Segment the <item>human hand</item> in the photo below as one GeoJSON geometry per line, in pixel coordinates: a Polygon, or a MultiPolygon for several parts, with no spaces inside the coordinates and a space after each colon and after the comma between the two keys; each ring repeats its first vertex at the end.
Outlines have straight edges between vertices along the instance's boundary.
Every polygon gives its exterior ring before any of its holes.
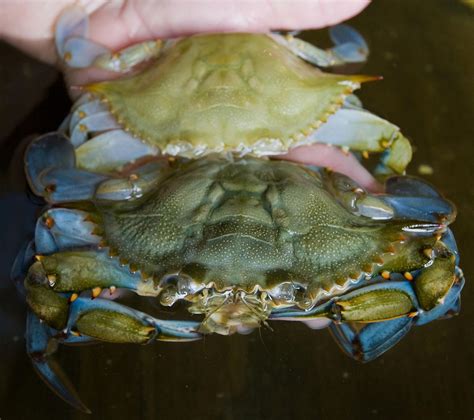
{"type": "Polygon", "coordinates": [[[54,27],[58,18],[65,9],[73,5],[81,5],[89,15],[89,39],[116,51],[131,44],[154,38],[168,38],[200,32],[221,32],[225,31],[266,32],[279,29],[313,29],[334,25],[357,14],[369,4],[369,0],[127,0],[7,0],[0,0],[0,36],[7,41],[34,56],[50,63],[58,62],[54,46],[54,27]]]}

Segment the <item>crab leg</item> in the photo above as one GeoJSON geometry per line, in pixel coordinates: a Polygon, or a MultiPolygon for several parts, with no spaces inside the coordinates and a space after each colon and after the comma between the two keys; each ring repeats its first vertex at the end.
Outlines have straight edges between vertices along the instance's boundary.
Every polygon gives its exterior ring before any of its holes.
{"type": "Polygon", "coordinates": [[[92,290],[92,297],[97,297],[103,289],[110,288],[111,293],[118,288],[128,289],[142,296],[157,296],[159,290],[151,279],[142,277],[141,273],[133,271],[127,266],[121,264],[118,259],[110,257],[108,252],[84,249],[83,250],[63,251],[48,255],[39,255],[36,262],[31,266],[25,281],[25,286],[29,294],[36,294],[37,296],[30,306],[37,306],[37,314],[50,310],[42,304],[51,298],[51,304],[59,307],[63,307],[63,299],[59,293],[70,293],[69,300],[74,301],[81,291],[92,290]]]}
{"type": "Polygon", "coordinates": [[[88,39],[88,16],[85,10],[79,6],[73,6],[66,10],[61,16],[56,26],[55,35],[57,53],[69,68],[86,68],[91,66],[111,71],[122,73],[127,72],[137,65],[145,61],[156,58],[160,55],[162,47],[161,41],[146,41],[114,53],[104,46],[94,42],[88,39]]]}
{"type": "Polygon", "coordinates": [[[341,346],[345,353],[359,361],[367,362],[374,359],[396,344],[409,330],[414,325],[423,325],[434,320],[451,316],[459,312],[460,300],[460,294],[464,281],[461,270],[457,269],[456,274],[457,280],[443,300],[443,302],[429,311],[420,310],[417,316],[412,318],[408,317],[403,317],[383,322],[369,323],[331,323],[330,330],[334,338],[341,346]]]}
{"type": "MultiPolygon", "coordinates": [[[[44,197],[48,202],[58,203],[97,199],[102,200],[118,200],[136,198],[140,197],[160,180],[163,172],[167,166],[167,161],[152,162],[139,168],[135,173],[122,177],[114,177],[76,168],[76,155],[73,146],[64,135],[57,133],[50,133],[39,138],[30,144],[26,154],[25,163],[28,180],[35,194],[44,197]]],[[[119,130],[106,133],[86,143],[77,150],[77,165],[89,167],[95,170],[106,172],[140,157],[157,153],[156,149],[132,138],[124,132],[119,130]]]]}
{"type": "Polygon", "coordinates": [[[37,254],[51,254],[62,250],[88,246],[95,246],[99,245],[101,239],[97,234],[98,226],[88,219],[92,218],[89,213],[83,211],[63,208],[55,208],[47,211],[38,219],[35,231],[35,242],[37,254]]]}
{"type": "Polygon", "coordinates": [[[91,300],[86,298],[78,298],[71,306],[70,314],[67,326],[67,332],[75,330],[81,334],[103,341],[121,343],[138,343],[145,344],[153,340],[166,341],[193,341],[202,338],[201,334],[197,332],[200,322],[190,321],[161,320],[113,301],[104,299],[91,300]]]}
{"type": "Polygon", "coordinates": [[[453,204],[441,196],[431,185],[420,179],[404,176],[395,176],[388,179],[385,185],[386,194],[371,194],[366,191],[356,182],[350,178],[340,173],[328,171],[320,171],[325,185],[339,201],[348,210],[357,215],[361,215],[376,220],[415,220],[428,223],[448,225],[455,219],[456,210],[453,204]]]}
{"type": "Polygon", "coordinates": [[[148,157],[157,156],[159,152],[158,148],[142,141],[122,130],[111,130],[94,137],[80,146],[76,150],[77,164],[79,168],[102,173],[116,170],[143,157],[148,157]]]}
{"type": "MultiPolygon", "coordinates": [[[[61,368],[54,360],[50,359],[51,354],[55,352],[59,341],[68,344],[67,338],[55,338],[56,335],[60,336],[59,332],[51,328],[43,322],[32,312],[28,310],[26,332],[26,338],[27,352],[37,373],[56,394],[66,402],[75,408],[86,413],[90,414],[91,412],[80,399],[74,387],[68,379],[61,368]]],[[[85,337],[80,337],[82,342],[86,343],[94,340],[85,337]]]]}
{"type": "Polygon", "coordinates": [[[78,122],[73,129],[70,134],[71,141],[76,147],[84,143],[88,139],[90,134],[108,130],[117,129],[120,127],[115,118],[107,111],[103,112],[99,112],[85,117],[78,122]]]}
{"type": "MultiPolygon", "coordinates": [[[[69,124],[68,128],[69,132],[73,132],[76,126],[82,122],[80,121],[89,116],[108,111],[107,106],[97,99],[94,100],[87,97],[89,96],[87,95],[81,97],[82,100],[85,96],[87,100],[83,103],[78,104],[79,100],[75,103],[75,107],[71,110],[69,124]]],[[[77,147],[79,145],[73,144],[77,147]]]]}
{"type": "Polygon", "coordinates": [[[52,132],[41,136],[33,141],[28,147],[25,154],[25,170],[29,184],[35,194],[40,196],[44,196],[46,186],[41,179],[41,175],[52,168],[68,168],[73,169],[76,165],[76,161],[74,148],[67,138],[63,135],[56,132],[52,132]]]}
{"type": "Polygon", "coordinates": [[[50,357],[55,352],[58,343],[74,345],[92,343],[98,341],[104,341],[116,343],[136,343],[145,344],[153,340],[168,341],[193,341],[202,337],[196,331],[200,323],[189,321],[169,321],[156,319],[146,314],[109,300],[99,299],[77,298],[70,306],[67,323],[62,323],[61,330],[50,328],[33,313],[29,311],[27,326],[27,349],[34,366],[40,375],[59,397],[81,411],[91,413],[88,409],[80,400],[76,391],[61,369],[50,357]]]}
{"type": "Polygon", "coordinates": [[[356,30],[349,26],[341,24],[330,28],[329,32],[331,39],[335,45],[332,49],[322,50],[307,42],[295,37],[290,33],[285,36],[277,34],[273,34],[274,39],[281,44],[285,46],[301,58],[311,63],[320,67],[329,67],[341,65],[348,63],[365,62],[369,53],[368,47],[364,39],[356,30]]]}
{"type": "Polygon", "coordinates": [[[445,199],[427,182],[417,178],[406,176],[395,176],[388,179],[385,186],[386,195],[380,195],[379,198],[389,206],[393,208],[397,219],[413,219],[425,222],[430,222],[437,223],[441,222],[448,224],[452,222],[456,215],[456,208],[450,201],[445,199]]]}
{"type": "Polygon", "coordinates": [[[375,322],[405,316],[413,313],[418,305],[416,296],[409,282],[397,281],[375,284],[357,289],[347,294],[333,298],[323,304],[306,311],[288,310],[287,312],[281,311],[271,316],[270,319],[285,320],[299,320],[326,317],[338,322],[375,322]]]}
{"type": "Polygon", "coordinates": [[[412,157],[412,149],[410,143],[400,132],[397,126],[365,110],[345,106],[329,117],[327,122],[303,140],[301,144],[324,143],[340,147],[347,151],[360,152],[363,156],[367,157],[369,153],[383,153],[381,160],[376,172],[380,174],[403,173],[412,157]]]}
{"type": "Polygon", "coordinates": [[[359,288],[341,296],[335,297],[324,303],[306,311],[291,309],[275,312],[270,318],[276,320],[299,320],[304,322],[314,319],[328,318],[337,322],[330,327],[336,340],[339,341],[346,353],[361,361],[369,361],[383,353],[398,342],[408,331],[412,325],[422,325],[439,318],[450,316],[459,310],[459,296],[464,283],[462,271],[457,267],[457,249],[451,232],[447,231],[431,248],[425,248],[422,253],[429,254],[429,262],[420,265],[420,261],[408,261],[406,255],[414,253],[406,250],[384,264],[382,276],[372,279],[376,283],[359,288]],[[381,283],[382,279],[399,278],[395,274],[402,268],[407,269],[410,264],[424,268],[420,270],[413,269],[404,273],[405,281],[393,280],[381,283]]]}
{"type": "Polygon", "coordinates": [[[340,297],[334,298],[327,302],[301,314],[295,311],[286,313],[278,313],[274,319],[283,320],[299,320],[303,318],[306,322],[314,316],[318,319],[322,317],[329,317],[336,321],[331,323],[329,327],[335,339],[341,346],[345,353],[357,360],[364,361],[372,360],[396,344],[409,330],[414,322],[414,318],[418,313],[417,309],[418,305],[416,296],[411,286],[408,282],[395,281],[363,287],[340,297]]]}

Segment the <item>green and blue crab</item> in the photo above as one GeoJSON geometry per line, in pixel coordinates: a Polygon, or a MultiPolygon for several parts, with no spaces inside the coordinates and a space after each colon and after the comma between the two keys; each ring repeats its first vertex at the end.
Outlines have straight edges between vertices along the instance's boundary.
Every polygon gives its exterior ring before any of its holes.
{"type": "Polygon", "coordinates": [[[58,52],[71,67],[94,67],[135,73],[123,79],[89,85],[58,132],[47,134],[32,142],[25,156],[27,177],[32,190],[49,204],[37,223],[34,240],[19,254],[12,274],[20,282],[28,303],[27,348],[36,369],[59,396],[79,409],[87,410],[50,357],[54,345],[97,342],[147,343],[156,340],[192,341],[210,333],[245,333],[273,321],[301,321],[316,329],[328,326],[345,352],[358,360],[369,361],[393,346],[414,326],[458,313],[463,279],[454,237],[448,227],[455,217],[455,208],[429,184],[411,177],[390,174],[403,172],[411,157],[410,144],[392,124],[363,110],[351,93],[365,77],[326,74],[314,67],[364,59],[368,49],[359,35],[345,26],[333,30],[334,49],[323,51],[291,36],[254,34],[201,35],[162,43],[151,41],[113,54],[87,40],[85,17],[75,9],[61,19],[57,28],[58,52]],[[377,172],[386,178],[382,193],[371,193],[346,176],[332,170],[265,158],[294,146],[317,142],[331,144],[361,153],[384,152],[377,172]],[[172,306],[178,301],[188,302],[189,313],[200,316],[199,320],[164,320],[117,302],[126,291],[158,300],[161,305],[172,306]]]}

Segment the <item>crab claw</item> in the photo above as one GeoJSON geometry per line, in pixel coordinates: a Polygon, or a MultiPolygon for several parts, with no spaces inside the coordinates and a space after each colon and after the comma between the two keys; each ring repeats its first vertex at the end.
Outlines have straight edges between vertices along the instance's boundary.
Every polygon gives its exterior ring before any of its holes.
{"type": "Polygon", "coordinates": [[[58,168],[71,169],[76,166],[76,161],[74,147],[65,136],[56,132],[52,132],[43,135],[34,140],[28,147],[25,154],[25,169],[28,181],[31,188],[36,195],[43,196],[45,191],[45,186],[42,182],[42,175],[52,168],[58,168]]]}
{"type": "Polygon", "coordinates": [[[351,357],[362,362],[368,362],[378,357],[392,347],[402,339],[411,328],[414,322],[412,318],[408,317],[402,317],[382,322],[376,322],[364,324],[358,323],[346,323],[340,324],[332,323],[329,328],[334,338],[340,345],[344,352],[351,357]]]}
{"type": "Polygon", "coordinates": [[[414,219],[425,222],[449,224],[456,218],[456,208],[451,202],[443,198],[433,186],[423,180],[407,176],[395,176],[388,179],[386,183],[386,192],[389,194],[378,197],[395,210],[395,217],[398,219],[414,219]]]}
{"type": "MultiPolygon", "coordinates": [[[[35,369],[39,375],[52,390],[61,398],[66,402],[75,408],[89,414],[92,413],[80,399],[76,390],[58,364],[49,357],[55,352],[57,345],[57,341],[54,337],[54,330],[49,327],[30,311],[28,311],[26,336],[27,350],[29,356],[35,369]]],[[[92,340],[85,336],[79,338],[84,342],[92,340]]]]}
{"type": "Polygon", "coordinates": [[[331,48],[332,53],[339,57],[344,63],[357,63],[366,61],[369,54],[369,48],[362,35],[349,25],[340,24],[329,28],[329,34],[331,39],[335,45],[335,47],[331,48]]]}
{"type": "Polygon", "coordinates": [[[44,135],[33,141],[28,148],[25,155],[25,168],[29,184],[35,194],[43,197],[48,201],[53,203],[78,201],[92,198],[97,185],[109,177],[82,170],[76,168],[76,160],[74,148],[70,141],[62,134],[55,132],[44,135]]]}

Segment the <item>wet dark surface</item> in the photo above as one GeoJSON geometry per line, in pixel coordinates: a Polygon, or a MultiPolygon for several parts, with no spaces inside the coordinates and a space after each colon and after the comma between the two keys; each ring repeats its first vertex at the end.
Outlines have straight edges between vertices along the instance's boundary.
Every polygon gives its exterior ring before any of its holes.
{"type": "Polygon", "coordinates": [[[68,98],[54,72],[4,45],[0,45],[0,93],[0,160],[1,164],[0,225],[2,251],[0,258],[0,420],[21,419],[137,418],[142,419],[332,419],[416,419],[474,419],[474,260],[471,242],[474,235],[474,131],[473,126],[474,104],[474,13],[456,1],[401,0],[375,3],[351,22],[367,39],[372,51],[369,61],[362,69],[363,73],[384,75],[384,81],[366,85],[360,93],[365,106],[400,126],[417,148],[410,171],[415,174],[419,164],[430,164],[435,173],[427,178],[457,204],[459,213],[454,228],[467,281],[463,294],[463,309],[458,317],[416,328],[393,349],[372,363],[361,365],[344,356],[326,331],[313,331],[297,323],[273,323],[274,332],[265,329],[247,336],[211,336],[200,342],[184,344],[158,343],[149,346],[107,345],[77,348],[63,348],[58,357],[93,414],[86,416],[70,408],[51,393],[34,372],[25,354],[23,338],[25,307],[9,279],[8,272],[16,251],[32,229],[35,210],[26,197],[21,165],[22,140],[28,135],[55,129],[68,110],[68,98]]]}

